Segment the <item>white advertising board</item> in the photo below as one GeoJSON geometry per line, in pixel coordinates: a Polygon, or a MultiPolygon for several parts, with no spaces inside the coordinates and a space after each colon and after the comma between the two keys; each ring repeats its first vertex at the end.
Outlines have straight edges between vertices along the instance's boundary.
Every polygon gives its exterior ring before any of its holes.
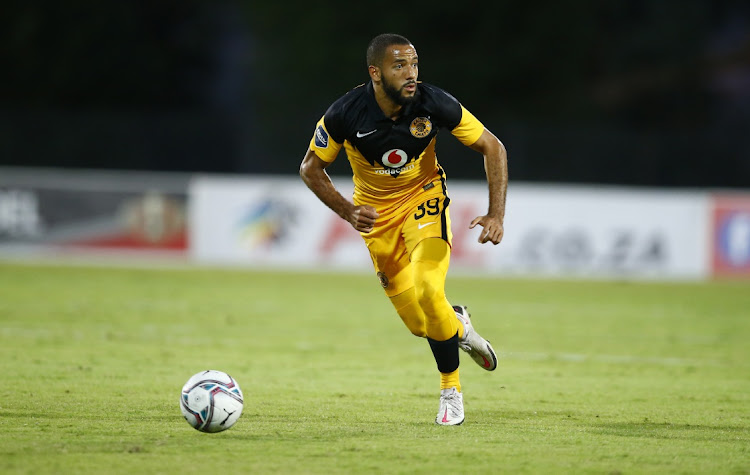
{"type": "Polygon", "coordinates": [[[223,264],[249,265],[267,267],[312,268],[326,266],[353,269],[371,267],[370,257],[358,233],[319,201],[300,180],[277,178],[236,179],[232,178],[196,178],[191,185],[191,202],[189,214],[192,223],[190,240],[192,256],[199,261],[223,264]]]}
{"type": "Polygon", "coordinates": [[[504,241],[495,248],[476,243],[476,232],[467,232],[466,226],[475,216],[486,212],[487,194],[481,187],[459,184],[450,188],[454,237],[453,260],[457,267],[483,268],[489,271],[516,274],[555,276],[666,278],[704,278],[707,274],[708,205],[706,195],[697,193],[663,192],[643,190],[549,186],[516,185],[509,187],[506,210],[504,241]]]}
{"type": "MultiPolygon", "coordinates": [[[[599,278],[705,278],[708,274],[708,238],[709,216],[707,195],[700,193],[607,188],[514,184],[509,188],[504,241],[498,246],[476,243],[480,229],[469,230],[468,225],[474,217],[485,213],[487,208],[486,183],[449,182],[450,210],[454,237],[451,267],[453,271],[489,274],[599,278]]],[[[190,219],[192,223],[190,241],[192,256],[200,262],[257,266],[311,269],[371,269],[371,261],[359,234],[318,200],[299,179],[257,177],[248,179],[197,177],[191,185],[190,219]]],[[[351,195],[351,181],[336,179],[337,188],[347,197],[351,195]]]]}

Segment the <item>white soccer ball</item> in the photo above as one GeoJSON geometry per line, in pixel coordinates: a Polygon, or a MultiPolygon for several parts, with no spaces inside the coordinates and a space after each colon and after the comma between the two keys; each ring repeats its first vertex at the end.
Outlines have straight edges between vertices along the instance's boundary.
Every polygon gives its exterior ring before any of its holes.
{"type": "Polygon", "coordinates": [[[199,431],[212,433],[223,431],[233,426],[240,417],[243,407],[243,394],[237,382],[229,375],[223,372],[214,370],[207,370],[198,373],[191,377],[182,388],[180,406],[183,415],[189,424],[199,431]]]}

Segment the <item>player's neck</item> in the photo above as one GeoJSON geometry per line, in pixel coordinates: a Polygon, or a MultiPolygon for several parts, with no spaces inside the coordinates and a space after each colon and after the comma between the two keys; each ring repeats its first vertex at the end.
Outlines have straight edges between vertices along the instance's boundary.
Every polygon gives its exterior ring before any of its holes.
{"type": "Polygon", "coordinates": [[[385,92],[382,88],[376,86],[374,89],[376,102],[386,117],[395,121],[400,117],[403,109],[403,106],[393,101],[385,92]]]}

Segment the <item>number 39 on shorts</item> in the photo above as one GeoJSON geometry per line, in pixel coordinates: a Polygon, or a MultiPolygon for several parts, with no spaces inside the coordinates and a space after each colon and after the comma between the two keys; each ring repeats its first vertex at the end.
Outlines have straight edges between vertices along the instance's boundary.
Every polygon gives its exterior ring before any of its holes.
{"type": "Polygon", "coordinates": [[[452,234],[450,228],[449,204],[451,200],[446,196],[434,196],[427,199],[417,206],[412,209],[411,216],[404,225],[403,234],[409,253],[413,250],[417,243],[424,239],[434,237],[441,238],[450,244],[452,239],[452,234]]]}
{"type": "Polygon", "coordinates": [[[436,216],[440,214],[440,198],[436,197],[429,200],[422,204],[417,207],[417,211],[414,215],[414,220],[419,220],[426,216],[436,216]]]}

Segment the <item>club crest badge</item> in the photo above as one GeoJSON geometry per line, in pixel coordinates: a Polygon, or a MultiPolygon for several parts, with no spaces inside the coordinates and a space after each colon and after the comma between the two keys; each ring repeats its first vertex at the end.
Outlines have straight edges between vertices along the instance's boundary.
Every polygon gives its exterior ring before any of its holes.
{"type": "Polygon", "coordinates": [[[417,138],[423,138],[427,136],[431,133],[432,129],[432,124],[428,117],[416,117],[412,122],[409,128],[412,135],[417,138]]]}

